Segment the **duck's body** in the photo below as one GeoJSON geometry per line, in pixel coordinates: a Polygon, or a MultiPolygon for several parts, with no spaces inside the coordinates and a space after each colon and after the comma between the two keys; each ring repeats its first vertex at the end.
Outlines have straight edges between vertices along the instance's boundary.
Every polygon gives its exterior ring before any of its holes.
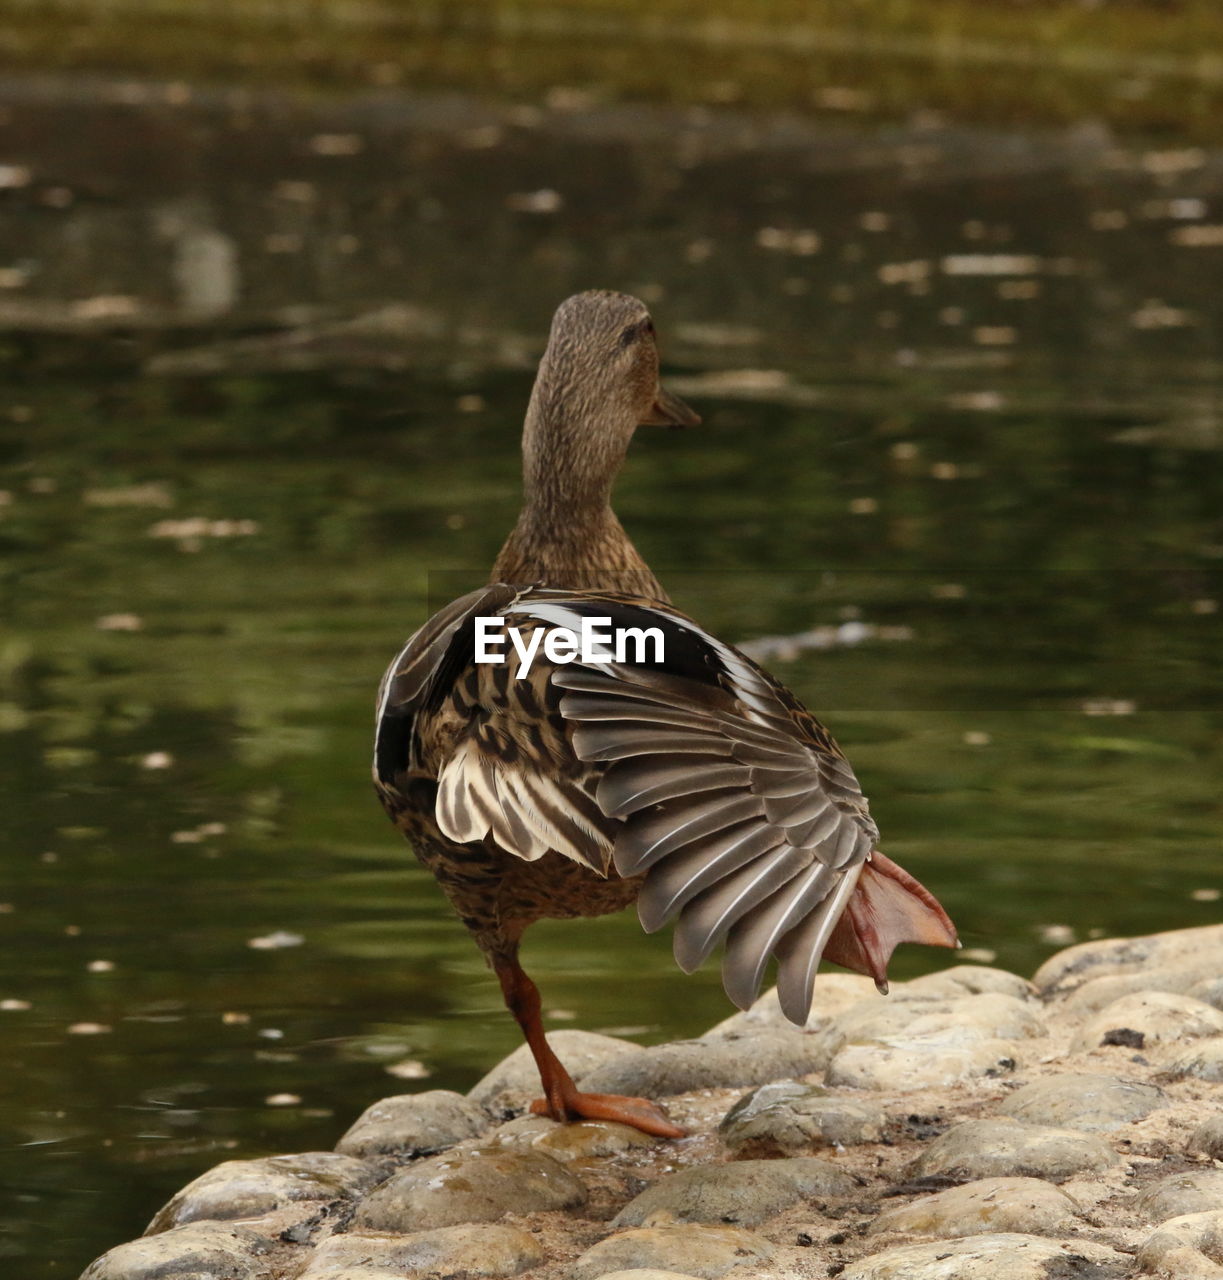
{"type": "Polygon", "coordinates": [[[539,1064],[545,1097],[536,1108],[561,1119],[575,1115],[619,1119],[667,1137],[680,1133],[652,1103],[579,1093],[544,1039],[537,991],[517,962],[520,936],[537,919],[601,915],[638,901],[643,924],[653,930],[677,914],[676,960],[690,971],[726,938],[725,986],[741,1007],[754,998],[771,955],[779,959],[779,989],[786,1016],[804,1022],[820,955],[884,981],[891,950],[905,939],[954,946],[955,931],[932,895],[876,851],[877,832],[852,771],[826,730],[788,691],[746,658],[676,611],[610,508],[610,489],[636,425],[656,421],[686,426],[696,415],[660,388],[652,325],[642,303],[623,294],[580,294],[560,307],[529,407],[524,435],[525,508],[494,566],[491,585],[445,607],[413,636],[387,672],[379,697],[375,779],[383,804],[442,886],[494,969],[539,1064]],[[629,653],[621,662],[553,663],[541,653],[521,680],[517,662],[476,663],[475,619],[496,616],[523,632],[579,629],[582,618],[611,618],[615,626],[661,631],[664,655],[629,653]]]}

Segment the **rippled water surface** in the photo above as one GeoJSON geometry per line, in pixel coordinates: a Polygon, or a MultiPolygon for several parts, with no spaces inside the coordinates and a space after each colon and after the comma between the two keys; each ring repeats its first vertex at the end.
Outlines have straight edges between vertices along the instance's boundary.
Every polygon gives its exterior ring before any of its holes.
{"type": "MultiPolygon", "coordinates": [[[[373,692],[382,668],[455,574],[482,574],[516,513],[518,428],[552,306],[589,285],[634,289],[652,302],[672,382],[706,421],[687,433],[642,430],[618,491],[617,510],[681,607],[758,654],[826,718],[855,763],[891,853],[940,895],[974,957],[1027,972],[1068,940],[1202,924],[1219,919],[1223,690],[1223,492],[1219,288],[1223,235],[1223,154],[1170,142],[1122,142],[1089,125],[1056,135],[991,134],[920,119],[905,126],[555,103],[526,110],[467,98],[394,95],[308,106],[269,96],[51,87],[10,83],[2,127],[0,479],[0,1037],[0,1255],[29,1278],[73,1274],[95,1253],[138,1232],[171,1190],[221,1159],[331,1146],[362,1106],[391,1091],[469,1086],[518,1039],[474,948],[380,812],[367,780],[373,692]]],[[[525,949],[552,1023],[649,1040],[698,1033],[728,1012],[714,965],[687,979],[630,915],[534,929],[525,949]]],[[[902,978],[955,960],[908,948],[895,967],[902,978]]]]}

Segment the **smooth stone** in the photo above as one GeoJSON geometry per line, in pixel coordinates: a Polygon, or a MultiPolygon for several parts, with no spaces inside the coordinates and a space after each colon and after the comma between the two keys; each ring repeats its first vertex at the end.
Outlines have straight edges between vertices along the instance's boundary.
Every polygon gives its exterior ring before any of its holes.
{"type": "Polygon", "coordinates": [[[438,1153],[464,1140],[481,1136],[489,1127],[489,1118],[483,1110],[461,1094],[445,1090],[432,1090],[421,1093],[394,1095],[374,1103],[365,1110],[337,1143],[336,1150],[346,1155],[363,1159],[383,1157],[408,1158],[438,1153]]]}
{"type": "Polygon", "coordinates": [[[1038,994],[1034,984],[1018,975],[1002,969],[972,964],[960,964],[892,986],[889,999],[946,998],[975,994],[1000,994],[1028,1002],[1035,1000],[1038,994]]]}
{"type": "Polygon", "coordinates": [[[827,1067],[825,1079],[829,1086],[881,1091],[910,1091],[917,1088],[942,1087],[966,1080],[1001,1077],[1014,1072],[1018,1065],[1014,1041],[983,1039],[975,1026],[967,1025],[908,1037],[905,1041],[892,1044],[849,1044],[837,1052],[827,1067]]]}
{"type": "Polygon", "coordinates": [[[374,1167],[349,1156],[331,1152],[313,1152],[222,1163],[196,1178],[174,1195],[153,1219],[144,1233],[149,1236],[190,1222],[254,1217],[305,1201],[312,1211],[325,1203],[354,1199],[373,1187],[384,1176],[374,1167]]]}
{"type": "Polygon", "coordinates": [[[1217,1210],[1179,1216],[1165,1222],[1143,1243],[1138,1252],[1138,1262],[1144,1272],[1180,1280],[1216,1280],[1223,1275],[1223,1213],[1217,1210]]]}
{"type": "Polygon", "coordinates": [[[764,1085],[739,1099],[719,1124],[719,1133],[727,1148],[739,1155],[766,1156],[786,1155],[827,1146],[846,1146],[879,1141],[883,1136],[886,1118],[882,1109],[873,1104],[841,1096],[830,1095],[823,1087],[784,1081],[764,1085]]]}
{"type": "MultiPolygon", "coordinates": [[[[467,1097],[495,1117],[505,1119],[528,1108],[529,1104],[542,1093],[538,1069],[528,1046],[523,1044],[494,1067],[468,1091],[467,1097]]],[[[548,1033],[549,1044],[576,1081],[600,1065],[624,1054],[639,1051],[640,1047],[631,1041],[580,1030],[564,1030],[548,1033]]]]}
{"type": "Polygon", "coordinates": [[[371,1235],[355,1233],[333,1235],[318,1246],[305,1269],[299,1273],[300,1280],[339,1280],[348,1275],[388,1274],[413,1280],[431,1280],[435,1277],[463,1275],[473,1280],[515,1276],[545,1262],[547,1256],[535,1236],[528,1232],[505,1225],[460,1225],[404,1235],[371,1235]]]}
{"type": "Polygon", "coordinates": [[[265,1272],[261,1257],[271,1250],[273,1242],[260,1234],[233,1224],[213,1222],[196,1222],[117,1246],[93,1261],[81,1275],[80,1280],[195,1280],[215,1276],[219,1280],[251,1280],[265,1272]]]}
{"type": "Polygon", "coordinates": [[[1119,998],[1097,1012],[1083,1024],[1071,1047],[1073,1051],[1088,1051],[1098,1048],[1117,1031],[1135,1032],[1142,1036],[1143,1049],[1158,1043],[1192,1040],[1223,1033],[1223,1012],[1203,1002],[1184,995],[1157,991],[1135,993],[1119,998]]]}
{"type": "Polygon", "coordinates": [[[1034,985],[1046,996],[1060,995],[1076,988],[1092,978],[1144,968],[1153,968],[1193,961],[1207,952],[1223,950],[1223,923],[1138,937],[1105,939],[1078,944],[1057,953],[1042,964],[1033,978],[1034,985]]]}
{"type": "Polygon", "coordinates": [[[627,1270],[620,1270],[604,1274],[599,1280],[698,1280],[690,1274],[661,1270],[654,1268],[636,1268],[627,1270]]]}
{"type": "Polygon", "coordinates": [[[744,1160],[726,1164],[698,1166],[665,1176],[628,1203],[612,1222],[613,1228],[668,1225],[672,1223],[725,1223],[737,1226],[755,1226],[809,1196],[845,1196],[858,1190],[858,1181],[828,1162],[807,1156],[767,1160],[744,1160]]]}
{"type": "MultiPolygon", "coordinates": [[[[1083,1016],[1096,1012],[1121,997],[1142,991],[1159,991],[1193,996],[1218,1007],[1217,1003],[1197,994],[1196,988],[1210,986],[1202,981],[1205,968],[1200,962],[1189,965],[1167,966],[1154,969],[1101,976],[1087,981],[1058,1001],[1059,1008],[1083,1016]]],[[[1223,963],[1223,951],[1217,954],[1216,963],[1223,963]]]]}
{"type": "Polygon", "coordinates": [[[1060,1179],[1084,1172],[1098,1172],[1117,1164],[1120,1157],[1098,1137],[1075,1130],[1022,1124],[1006,1117],[964,1121],[932,1141],[910,1168],[918,1176],[944,1175],[967,1179],[1014,1176],[1060,1179]]]}
{"type": "Polygon", "coordinates": [[[1208,1118],[1199,1125],[1188,1140],[1187,1149],[1188,1153],[1200,1153],[1217,1160],[1223,1160],[1223,1113],[1208,1118]]]}
{"type": "Polygon", "coordinates": [[[678,1225],[630,1230],[612,1235],[594,1245],[576,1260],[567,1280],[599,1280],[618,1271],[640,1269],[679,1270],[700,1280],[714,1280],[737,1268],[768,1263],[774,1255],[773,1247],[764,1239],[748,1231],[728,1226],[678,1225]]]}
{"type": "Polygon", "coordinates": [[[1223,977],[1216,974],[1201,980],[1188,989],[1186,994],[1209,1004],[1218,1009],[1223,1009],[1223,977]]]}
{"type": "Polygon", "coordinates": [[[787,1019],[781,1009],[776,986],[767,990],[747,1010],[735,1014],[715,1025],[702,1040],[726,1034],[763,1029],[810,1032],[822,1029],[836,1014],[859,1003],[879,1001],[880,997],[872,979],[853,974],[829,973],[819,975],[814,986],[812,1007],[807,1021],[801,1029],[787,1019]]]}
{"type": "Polygon", "coordinates": [[[490,1146],[459,1154],[444,1154],[424,1159],[397,1172],[359,1204],[354,1221],[357,1226],[373,1230],[413,1232],[468,1223],[495,1221],[506,1215],[572,1207],[586,1202],[586,1187],[558,1161],[539,1151],[490,1146]]]}
{"type": "Polygon", "coordinates": [[[1044,1125],[1094,1132],[1107,1132],[1142,1118],[1159,1108],[1171,1104],[1167,1095],[1156,1086],[1111,1076],[1073,1073],[1035,1080],[1021,1088],[1004,1100],[998,1109],[999,1114],[1030,1124],[1044,1125]]]}
{"type": "Polygon", "coordinates": [[[1000,1233],[896,1247],[862,1259],[846,1267],[840,1274],[840,1280],[1058,1280],[1081,1276],[1085,1280],[1119,1280],[1128,1273],[1130,1258],[1107,1247],[1082,1240],[1056,1241],[1032,1234],[1000,1233]]]}
{"type": "Polygon", "coordinates": [[[705,1088],[745,1087],[817,1071],[821,1064],[814,1052],[816,1038],[793,1032],[763,1030],[741,1035],[727,1034],[696,1041],[684,1041],[642,1048],[604,1064],[578,1079],[580,1087],[585,1091],[660,1098],[705,1088]]]}
{"type": "Polygon", "coordinates": [[[1176,1217],[1206,1212],[1223,1211],[1223,1169],[1198,1169],[1170,1175],[1147,1187],[1138,1197],[1134,1208],[1148,1220],[1157,1223],[1176,1217]]]}
{"type": "Polygon", "coordinates": [[[1174,1079],[1192,1077],[1213,1083],[1223,1083],[1223,1036],[1215,1036],[1202,1040],[1190,1049],[1169,1060],[1166,1066],[1167,1073],[1174,1079]]]}
{"type": "Polygon", "coordinates": [[[608,1121],[585,1121],[580,1123],[562,1124],[547,1122],[550,1126],[531,1141],[531,1146],[564,1163],[576,1160],[616,1155],[631,1150],[656,1146],[664,1140],[642,1132],[627,1125],[608,1121]]]}
{"type": "Polygon", "coordinates": [[[957,1044],[988,1041],[1014,1041],[1046,1035],[1047,1029],[1039,1011],[1019,998],[993,991],[950,998],[880,1003],[853,1007],[834,1018],[827,1028],[815,1037],[822,1062],[829,1063],[847,1045],[869,1044],[903,1048],[929,1037],[953,1036],[957,1044]]]}
{"type": "Polygon", "coordinates": [[[1076,1228],[1079,1206],[1071,1196],[1046,1181],[1028,1177],[1002,1177],[984,1179],[948,1189],[881,1213],[870,1225],[868,1234],[896,1233],[953,1238],[981,1234],[1013,1232],[1045,1236],[1069,1234],[1076,1228]]]}

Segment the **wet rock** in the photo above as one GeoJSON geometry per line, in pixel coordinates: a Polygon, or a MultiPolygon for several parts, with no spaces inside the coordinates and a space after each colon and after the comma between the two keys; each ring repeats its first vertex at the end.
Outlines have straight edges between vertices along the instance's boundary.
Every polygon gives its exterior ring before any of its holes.
{"type": "Polygon", "coordinates": [[[839,1051],[828,1065],[825,1079],[830,1086],[886,1091],[904,1091],[924,1087],[942,1087],[962,1080],[999,1077],[1012,1073],[1019,1064],[1014,1042],[982,1038],[976,1028],[968,1026],[910,1036],[894,1044],[849,1044],[839,1051]]]}
{"type": "Polygon", "coordinates": [[[444,1090],[386,1097],[368,1107],[337,1143],[336,1150],[346,1155],[362,1159],[389,1157],[402,1159],[437,1153],[466,1139],[478,1137],[489,1127],[488,1117],[482,1109],[461,1094],[444,1090]]]}
{"type": "Polygon", "coordinates": [[[1160,1222],[1176,1217],[1213,1211],[1223,1212],[1223,1169],[1198,1169],[1170,1175],[1147,1187],[1137,1199],[1135,1208],[1147,1221],[1160,1222]]]}
{"type": "Polygon", "coordinates": [[[1147,1049],[1158,1043],[1197,1039],[1223,1033],[1223,1013],[1202,1001],[1178,994],[1162,992],[1136,992],[1114,1001],[1086,1020],[1072,1044],[1072,1051],[1089,1051],[1111,1042],[1127,1047],[1140,1047],[1147,1049]],[[1118,1032],[1133,1033],[1122,1037],[1118,1032]]]}
{"type": "Polygon", "coordinates": [[[1143,969],[1150,969],[1200,961],[1215,963],[1214,973],[1221,967],[1208,952],[1223,952],[1223,924],[1130,938],[1116,938],[1083,943],[1066,949],[1049,958],[1033,977],[1034,984],[1046,996],[1062,995],[1078,988],[1091,979],[1143,969]]]}
{"type": "Polygon", "coordinates": [[[794,1032],[760,1031],[744,1034],[725,1034],[697,1041],[684,1041],[650,1047],[616,1058],[580,1078],[579,1086],[586,1091],[660,1098],[704,1088],[744,1087],[813,1072],[821,1066],[815,1051],[815,1038],[794,1032]]]}
{"type": "Polygon", "coordinates": [[[473,1280],[515,1276],[546,1261],[544,1249],[531,1233],[505,1225],[462,1225],[397,1236],[363,1234],[358,1232],[330,1236],[317,1248],[299,1280],[343,1280],[350,1276],[366,1277],[383,1273],[413,1280],[461,1275],[473,1280]]]}
{"type": "Polygon", "coordinates": [[[714,1280],[740,1267],[753,1268],[749,1274],[760,1275],[760,1266],[770,1261],[775,1251],[766,1240],[748,1231],[728,1226],[679,1225],[631,1230],[610,1236],[596,1244],[577,1259],[569,1273],[569,1280],[598,1280],[622,1270],[652,1269],[677,1271],[704,1280],[714,1280]]]}
{"type": "Polygon", "coordinates": [[[1187,1142],[1187,1152],[1204,1154],[1216,1160],[1223,1160],[1223,1113],[1209,1117],[1198,1126],[1187,1142]]]}
{"type": "Polygon", "coordinates": [[[1170,1104],[1166,1094],[1156,1086],[1111,1076],[1071,1073],[1032,1081],[1008,1097],[998,1108],[999,1113],[1025,1123],[1067,1128],[1091,1132],[1107,1132],[1144,1117],[1159,1108],[1170,1104]]]}
{"type": "MultiPolygon", "coordinates": [[[[468,1092],[467,1097],[495,1117],[504,1118],[525,1110],[533,1100],[542,1095],[538,1071],[528,1046],[523,1044],[493,1068],[468,1092]]],[[[576,1081],[600,1065],[626,1053],[638,1051],[640,1047],[630,1041],[579,1030],[549,1032],[548,1042],[576,1081]]]]}
{"type": "Polygon", "coordinates": [[[538,1151],[490,1146],[459,1154],[445,1154],[428,1158],[398,1171],[359,1204],[355,1218],[356,1226],[372,1230],[414,1232],[467,1223],[495,1221],[506,1215],[572,1207],[584,1203],[587,1195],[583,1184],[558,1161],[538,1151]]]}
{"type": "Polygon", "coordinates": [[[1128,1273],[1130,1258],[1107,1247],[1081,1240],[1057,1241],[1029,1234],[1001,1233],[897,1247],[862,1259],[841,1271],[841,1280],[1048,1280],[1081,1277],[1085,1280],[1119,1280],[1128,1273]]]}
{"type": "Polygon", "coordinates": [[[719,1125],[719,1133],[728,1148],[739,1155],[762,1156],[789,1155],[826,1146],[845,1146],[878,1141],[883,1137],[885,1116],[881,1108],[868,1102],[829,1094],[825,1088],[789,1081],[763,1085],[737,1101],[719,1125]]]}
{"type": "Polygon", "coordinates": [[[1170,1059],[1166,1066],[1167,1074],[1174,1079],[1191,1077],[1214,1083],[1223,1083],[1223,1036],[1214,1036],[1201,1040],[1198,1044],[1170,1059]]]}
{"type": "Polygon", "coordinates": [[[1138,1252],[1138,1260],[1143,1272],[1175,1280],[1218,1280],[1223,1273],[1223,1211],[1210,1211],[1180,1216],[1165,1222],[1144,1242],[1138,1252]]]}
{"type": "Polygon", "coordinates": [[[184,1187],[158,1212],[145,1232],[150,1235],[191,1222],[256,1217],[300,1202],[307,1216],[325,1204],[355,1199],[376,1184],[383,1176],[377,1169],[349,1156],[330,1152],[316,1152],[221,1163],[184,1187]]]}
{"type": "Polygon", "coordinates": [[[116,1247],[92,1262],[83,1273],[80,1280],[196,1280],[214,1276],[219,1280],[253,1280],[265,1270],[261,1259],[271,1250],[273,1242],[265,1236],[241,1226],[211,1222],[198,1222],[172,1229],[116,1247]]]}
{"type": "Polygon", "coordinates": [[[1087,1172],[1101,1171],[1118,1163],[1118,1155],[1098,1137],[1074,1130],[1021,1124],[1006,1117],[964,1121],[934,1140],[913,1164],[911,1172],[919,1176],[943,1175],[961,1178],[1024,1176],[1056,1180],[1087,1172]]]}
{"type": "Polygon", "coordinates": [[[868,1234],[898,1233],[948,1238],[991,1233],[1012,1232],[1045,1236],[1065,1235],[1075,1230],[1079,1209],[1077,1202],[1065,1192],[1043,1180],[1026,1177],[1001,1177],[984,1179],[943,1191],[881,1213],[869,1227],[868,1234]]]}
{"type": "Polygon", "coordinates": [[[841,1196],[851,1194],[859,1187],[856,1180],[828,1162],[809,1157],[768,1160],[748,1160],[719,1165],[698,1166],[665,1176],[630,1202],[613,1221],[614,1228],[682,1223],[725,1223],[738,1226],[755,1226],[808,1196],[841,1196]]]}
{"type": "MultiPolygon", "coordinates": [[[[814,988],[812,1007],[803,1031],[820,1030],[838,1013],[859,1003],[877,1001],[881,998],[872,980],[855,974],[820,973],[814,988]]],[[[762,994],[747,1010],[733,1015],[712,1028],[703,1039],[750,1030],[770,1029],[795,1033],[800,1030],[782,1014],[775,986],[762,994]]]]}

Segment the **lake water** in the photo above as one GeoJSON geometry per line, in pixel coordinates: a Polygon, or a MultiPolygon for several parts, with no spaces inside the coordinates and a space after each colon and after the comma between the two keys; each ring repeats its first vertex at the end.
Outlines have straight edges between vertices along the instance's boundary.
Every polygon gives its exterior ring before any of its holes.
{"type": "MultiPolygon", "coordinates": [[[[836,119],[594,105],[573,94],[533,106],[399,92],[310,103],[268,93],[28,80],[5,85],[0,130],[0,600],[0,1045],[0,1269],[35,1280],[74,1274],[94,1254],[137,1233],[174,1188],[222,1159],[330,1147],[364,1105],[392,1091],[469,1086],[518,1040],[473,946],[381,813],[367,779],[373,693],[384,665],[450,584],[484,573],[517,510],[518,429],[552,307],[579,287],[623,287],[652,302],[670,380],[705,416],[698,430],[641,432],[618,490],[617,511],[678,602],[728,640],[749,643],[831,726],[857,767],[890,853],[936,892],[959,925],[969,957],[1027,972],[1070,940],[1202,925],[1219,919],[1223,702],[1223,366],[1220,362],[1223,151],[1115,138],[1090,123],[1059,134],[992,133],[929,119],[851,126],[836,119]]],[[[730,1012],[713,965],[686,979],[631,915],[534,929],[525,949],[552,1023],[654,1040],[698,1033],[730,1012]]],[[[893,970],[900,978],[955,962],[947,954],[904,949],[893,970]]]]}

